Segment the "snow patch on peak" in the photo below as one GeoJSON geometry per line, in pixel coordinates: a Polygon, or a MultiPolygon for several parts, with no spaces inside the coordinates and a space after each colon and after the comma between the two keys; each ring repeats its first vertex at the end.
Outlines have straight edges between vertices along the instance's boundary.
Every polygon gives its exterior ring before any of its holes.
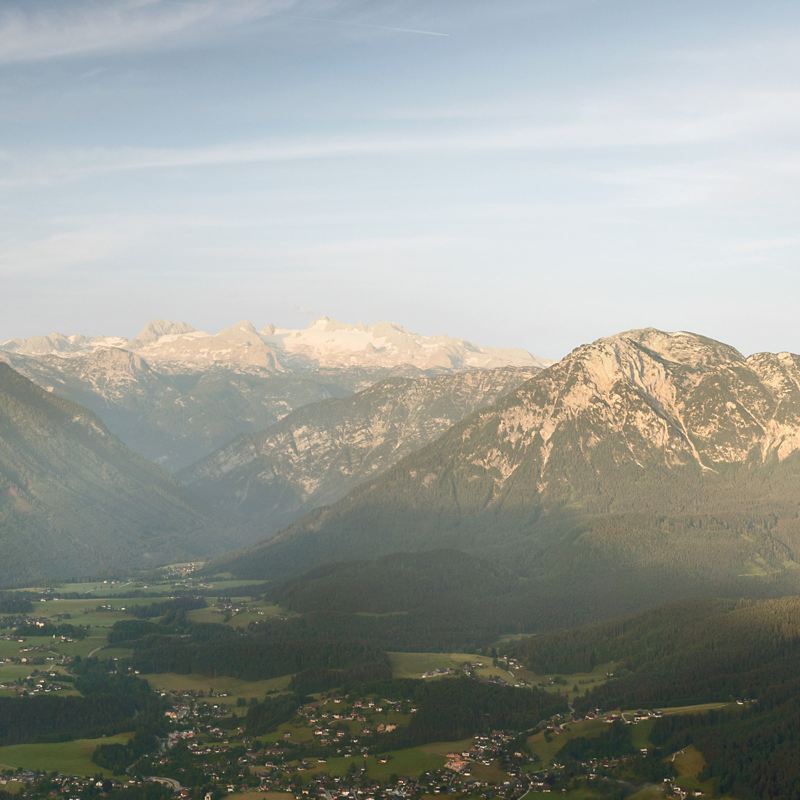
{"type": "Polygon", "coordinates": [[[445,370],[510,366],[546,366],[543,362],[524,350],[512,349],[482,348],[466,341],[443,336],[427,336],[413,333],[394,323],[382,322],[372,325],[342,323],[323,316],[304,329],[277,328],[273,326],[263,329],[261,333],[266,340],[284,352],[286,356],[322,367],[378,367],[389,368],[410,366],[425,370],[445,370]]]}
{"type": "Polygon", "coordinates": [[[89,354],[100,348],[121,348],[142,356],[152,365],[168,365],[168,371],[189,367],[218,366],[283,370],[285,365],[306,369],[328,368],[337,369],[357,368],[380,369],[414,368],[420,370],[452,371],[477,368],[523,367],[543,367],[549,365],[525,350],[481,347],[465,340],[442,336],[431,336],[414,333],[394,323],[382,321],[373,325],[344,323],[322,316],[303,329],[284,328],[268,325],[259,332],[249,320],[243,320],[215,334],[200,331],[184,322],[157,320],[149,322],[134,339],[54,335],[23,340],[13,339],[0,345],[0,350],[25,355],[40,356],[89,354]]]}

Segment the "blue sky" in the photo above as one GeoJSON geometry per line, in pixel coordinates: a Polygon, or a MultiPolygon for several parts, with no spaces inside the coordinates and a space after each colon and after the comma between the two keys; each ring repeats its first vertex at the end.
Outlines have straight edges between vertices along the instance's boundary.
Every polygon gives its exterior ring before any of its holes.
{"type": "Polygon", "coordinates": [[[743,350],[800,350],[798,295],[800,284],[800,3],[769,0],[285,0],[0,0],[0,338],[56,331],[133,334],[149,318],[176,318],[213,330],[247,317],[257,324],[302,325],[323,314],[349,321],[394,320],[420,332],[453,334],[489,344],[522,346],[546,357],[557,357],[583,341],[639,325],[695,330],[728,341],[743,350]]]}

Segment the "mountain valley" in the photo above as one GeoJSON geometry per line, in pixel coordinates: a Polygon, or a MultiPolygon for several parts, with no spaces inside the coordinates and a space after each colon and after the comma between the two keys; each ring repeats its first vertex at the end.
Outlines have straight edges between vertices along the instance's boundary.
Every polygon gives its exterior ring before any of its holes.
{"type": "Polygon", "coordinates": [[[309,333],[261,332],[244,323],[213,337],[173,323],[153,323],[131,342],[57,337],[6,344],[0,374],[0,586],[0,651],[0,778],[34,799],[58,787],[87,794],[107,784],[112,800],[167,800],[184,785],[208,787],[241,800],[366,792],[382,800],[452,793],[458,798],[684,798],[691,792],[726,799],[790,798],[800,782],[792,755],[800,742],[796,723],[800,568],[800,357],[785,353],[744,356],[732,347],[696,334],[637,329],[583,345],[552,366],[505,353],[497,365],[475,351],[436,341],[423,348],[413,335],[323,323],[309,333]],[[111,427],[177,473],[171,475],[115,438],[111,427]],[[389,342],[389,356],[375,354],[377,332],[389,342]],[[37,764],[59,765],[63,774],[44,774],[37,764]]]}

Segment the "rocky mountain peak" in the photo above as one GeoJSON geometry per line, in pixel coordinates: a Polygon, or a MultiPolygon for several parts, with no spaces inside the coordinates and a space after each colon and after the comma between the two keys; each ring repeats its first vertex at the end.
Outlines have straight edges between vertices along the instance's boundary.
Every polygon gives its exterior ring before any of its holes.
{"type": "Polygon", "coordinates": [[[168,335],[191,333],[196,330],[194,327],[184,322],[180,322],[164,320],[154,320],[147,323],[135,338],[134,343],[140,346],[146,345],[156,341],[163,336],[168,335]]]}
{"type": "Polygon", "coordinates": [[[731,346],[699,334],[685,331],[668,332],[652,328],[630,330],[611,338],[622,339],[633,342],[666,360],[689,367],[702,367],[717,363],[744,361],[744,357],[738,350],[731,346]]]}

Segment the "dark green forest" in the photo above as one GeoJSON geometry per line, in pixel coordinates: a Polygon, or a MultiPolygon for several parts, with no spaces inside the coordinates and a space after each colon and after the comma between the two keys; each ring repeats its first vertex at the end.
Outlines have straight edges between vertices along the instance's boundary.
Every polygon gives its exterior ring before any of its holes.
{"type": "Polygon", "coordinates": [[[613,678],[575,701],[576,710],[649,708],[719,701],[732,701],[726,709],[688,716],[666,716],[656,721],[652,735],[653,742],[666,754],[694,743],[708,761],[704,777],[717,779],[720,791],[745,800],[786,800],[800,796],[800,769],[796,755],[800,746],[800,598],[788,597],[770,600],[718,600],[675,605],[619,621],[517,641],[508,645],[507,650],[523,660],[531,669],[543,672],[577,672],[615,661],[613,678]]]}
{"type": "Polygon", "coordinates": [[[75,687],[82,695],[76,696],[0,697],[0,744],[11,744],[59,741],[78,738],[90,738],[130,729],[138,717],[161,710],[160,699],[151,692],[146,682],[130,675],[107,671],[106,665],[90,660],[75,665],[75,687]]]}

